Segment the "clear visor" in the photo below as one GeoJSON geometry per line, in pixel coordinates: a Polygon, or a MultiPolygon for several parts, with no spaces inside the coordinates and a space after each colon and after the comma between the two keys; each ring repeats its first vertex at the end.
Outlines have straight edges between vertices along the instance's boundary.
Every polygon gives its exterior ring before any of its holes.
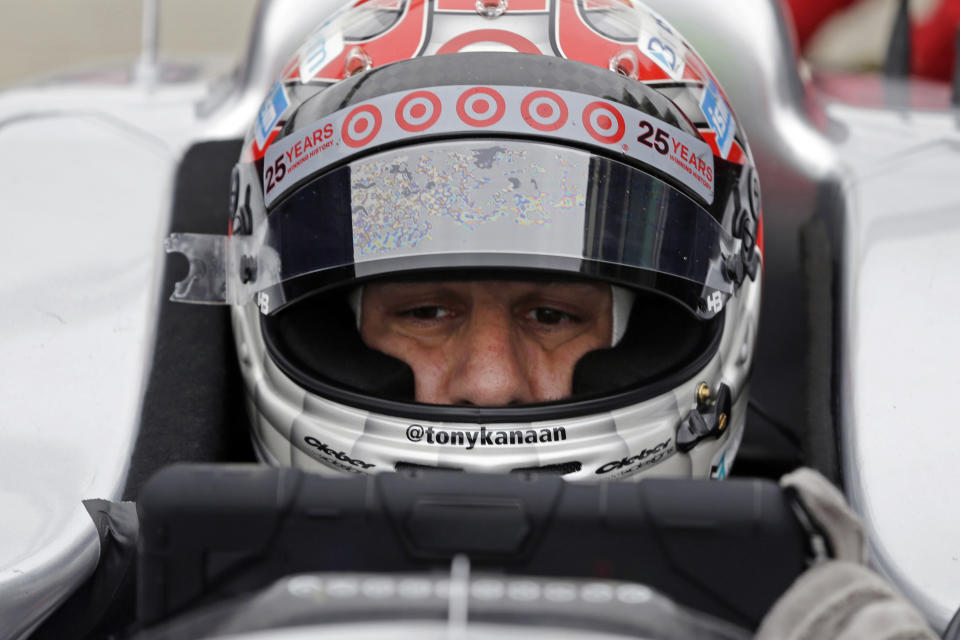
{"type": "Polygon", "coordinates": [[[175,235],[168,239],[168,250],[186,253],[192,270],[176,290],[173,300],[242,304],[256,296],[262,312],[271,313],[305,293],[345,281],[426,269],[475,268],[529,269],[569,272],[661,289],[670,282],[674,296],[704,318],[716,314],[734,287],[723,267],[726,257],[736,254],[740,246],[701,205],[660,179],[620,162],[572,148],[527,141],[477,139],[403,147],[358,159],[316,178],[280,202],[253,236],[215,237],[175,235]]]}

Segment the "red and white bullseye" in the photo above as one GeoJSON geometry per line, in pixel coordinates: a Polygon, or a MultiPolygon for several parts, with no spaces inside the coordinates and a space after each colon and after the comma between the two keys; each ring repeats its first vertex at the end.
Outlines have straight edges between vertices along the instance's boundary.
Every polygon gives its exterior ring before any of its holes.
{"type": "Polygon", "coordinates": [[[504,98],[499,92],[487,87],[475,87],[464,92],[457,101],[457,114],[464,123],[474,127],[487,127],[496,123],[504,116],[506,109],[504,98]]]}
{"type": "Polygon", "coordinates": [[[558,130],[566,124],[568,116],[568,107],[562,98],[553,92],[540,90],[532,92],[525,97],[521,104],[521,113],[525,123],[538,130],[547,132],[558,130]]]}
{"type": "Polygon", "coordinates": [[[589,104],[583,111],[582,120],[585,130],[596,140],[602,143],[609,144],[617,143],[624,136],[626,128],[622,114],[617,109],[606,103],[597,101],[589,104]]]}
{"type": "Polygon", "coordinates": [[[344,143],[349,146],[355,148],[363,146],[372,141],[379,131],[382,123],[382,117],[379,109],[371,105],[361,105],[350,112],[344,120],[341,130],[341,136],[344,143]]]}
{"type": "Polygon", "coordinates": [[[427,91],[415,91],[404,97],[399,103],[396,109],[395,118],[398,126],[409,132],[421,132],[431,127],[440,116],[442,109],[441,101],[434,93],[427,91]]]}

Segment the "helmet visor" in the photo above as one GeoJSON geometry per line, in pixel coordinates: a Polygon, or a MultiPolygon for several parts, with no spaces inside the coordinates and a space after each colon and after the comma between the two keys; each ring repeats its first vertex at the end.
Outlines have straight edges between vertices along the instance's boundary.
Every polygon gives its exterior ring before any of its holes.
{"type": "Polygon", "coordinates": [[[270,213],[263,232],[251,238],[231,238],[249,245],[228,247],[228,251],[256,254],[257,269],[231,281],[229,265],[254,264],[250,255],[228,258],[227,298],[257,294],[262,312],[270,313],[317,289],[367,278],[413,271],[462,268],[547,270],[579,274],[667,292],[702,317],[713,317],[734,288],[723,267],[725,258],[736,253],[740,246],[706,209],[676,188],[632,166],[575,148],[538,142],[501,139],[472,139],[402,147],[361,158],[321,175],[280,202],[270,213]]]}

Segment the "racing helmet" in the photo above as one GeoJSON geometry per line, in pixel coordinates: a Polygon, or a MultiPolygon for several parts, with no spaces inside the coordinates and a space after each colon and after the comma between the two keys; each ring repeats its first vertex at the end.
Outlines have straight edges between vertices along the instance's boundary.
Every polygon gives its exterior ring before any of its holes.
{"type": "Polygon", "coordinates": [[[232,218],[226,239],[171,236],[168,249],[188,254],[192,271],[174,295],[175,299],[229,302],[256,450],[264,461],[328,473],[369,472],[422,467],[483,471],[542,471],[580,480],[665,476],[724,477],[742,438],[760,300],[762,229],[759,183],[747,140],[720,85],[691,45],[661,17],[637,1],[607,0],[356,0],[318,27],[290,60],[260,109],[233,174],[232,218]],[[369,283],[407,279],[582,280],[611,284],[614,319],[610,344],[585,354],[575,365],[571,395],[559,400],[507,406],[444,405],[416,402],[411,366],[365,344],[358,330],[359,297],[369,283]]]}

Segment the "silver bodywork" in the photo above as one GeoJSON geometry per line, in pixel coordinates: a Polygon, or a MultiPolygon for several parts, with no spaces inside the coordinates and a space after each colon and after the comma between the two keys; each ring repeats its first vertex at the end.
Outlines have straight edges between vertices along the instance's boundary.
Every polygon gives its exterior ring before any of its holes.
{"type": "Polygon", "coordinates": [[[958,506],[956,451],[960,450],[960,437],[952,427],[950,406],[954,395],[951,371],[960,357],[960,344],[954,336],[960,291],[960,256],[956,249],[960,240],[960,133],[956,113],[913,114],[860,113],[836,104],[831,113],[848,123],[851,138],[839,148],[846,167],[857,167],[843,176],[847,211],[844,253],[850,258],[842,272],[844,296],[840,386],[844,462],[848,498],[867,523],[874,563],[942,629],[960,605],[960,521],[958,506]]]}
{"type": "MultiPolygon", "coordinates": [[[[141,68],[120,81],[83,78],[0,94],[0,210],[7,225],[2,244],[5,313],[0,321],[0,358],[5,371],[0,400],[0,637],[23,638],[95,569],[99,550],[95,528],[80,501],[86,498],[121,498],[152,354],[159,289],[173,180],[180,156],[195,141],[241,137],[282,64],[308,31],[340,3],[264,0],[246,57],[234,75],[216,80],[209,69],[141,68]]],[[[960,437],[951,427],[952,373],[960,352],[953,330],[960,302],[960,252],[960,129],[956,112],[854,106],[816,82],[803,82],[776,1],[744,0],[707,4],[693,0],[650,0],[650,4],[684,33],[719,77],[749,135],[764,189],[768,283],[798,281],[797,227],[817,215],[838,231],[835,306],[837,416],[847,495],[868,525],[875,564],[942,629],[960,602],[960,519],[956,515],[956,455],[960,437]],[[838,185],[826,210],[816,210],[821,185],[838,185]],[[811,123],[824,114],[830,125],[818,128],[811,123]]],[[[774,380],[786,394],[802,395],[800,317],[760,329],[759,348],[795,364],[795,371],[774,380]]],[[[767,286],[764,307],[803,310],[795,288],[767,286]]],[[[935,99],[948,90],[930,87],[935,99]]]]}

